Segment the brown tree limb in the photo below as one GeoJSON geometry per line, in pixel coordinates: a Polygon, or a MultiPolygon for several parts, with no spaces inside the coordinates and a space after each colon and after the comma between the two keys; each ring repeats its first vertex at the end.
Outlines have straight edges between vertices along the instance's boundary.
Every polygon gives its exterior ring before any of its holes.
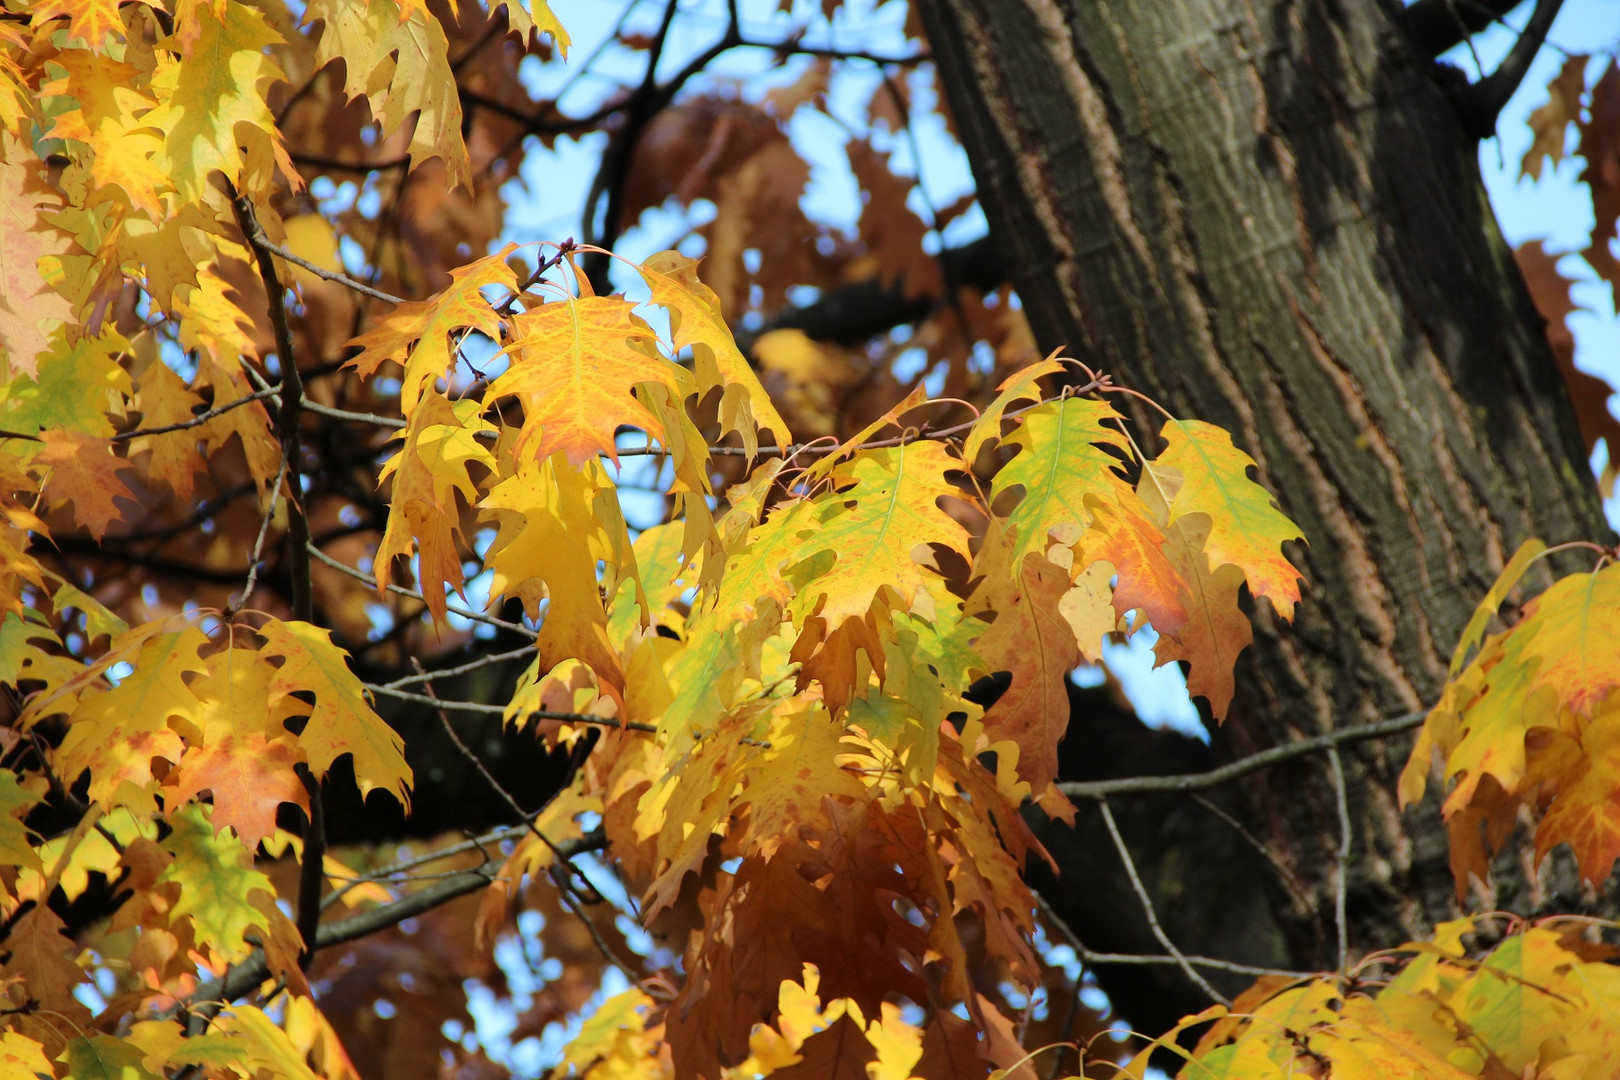
{"type": "Polygon", "coordinates": [[[1413,712],[1382,721],[1345,728],[1262,751],[1206,772],[1161,776],[1148,776],[1096,781],[1060,782],[1057,786],[1067,797],[1092,799],[1157,792],[1189,792],[1217,786],[1277,764],[1353,742],[1386,737],[1408,731],[1422,723],[1427,713],[1413,712]]]}

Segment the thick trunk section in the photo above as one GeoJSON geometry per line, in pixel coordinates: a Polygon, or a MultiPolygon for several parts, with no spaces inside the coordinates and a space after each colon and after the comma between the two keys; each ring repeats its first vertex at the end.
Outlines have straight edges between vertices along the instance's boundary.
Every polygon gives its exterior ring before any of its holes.
{"type": "MultiPolygon", "coordinates": [[[[1255,614],[1256,642],[1241,662],[1239,699],[1215,749],[1225,756],[1424,708],[1437,695],[1452,648],[1475,603],[1519,542],[1534,535],[1552,542],[1607,534],[1540,322],[1493,222],[1469,141],[1435,70],[1377,4],[1251,0],[922,0],[921,11],[991,227],[1037,336],[1152,396],[1176,414],[1221,423],[1259,464],[1259,475],[1310,541],[1291,553],[1310,583],[1292,628],[1264,604],[1255,614]]],[[[1356,831],[1349,903],[1353,954],[1420,934],[1451,902],[1443,839],[1433,815],[1402,818],[1391,793],[1406,747],[1362,743],[1344,752],[1356,831]]],[[[1312,901],[1309,911],[1275,883],[1267,892],[1286,955],[1230,959],[1332,967],[1336,809],[1325,761],[1260,775],[1244,797],[1249,825],[1290,866],[1312,901]]],[[[1220,952],[1212,934],[1232,912],[1179,919],[1186,952],[1220,952]]],[[[1098,891],[1073,880],[1054,899],[1082,905],[1098,891]]]]}

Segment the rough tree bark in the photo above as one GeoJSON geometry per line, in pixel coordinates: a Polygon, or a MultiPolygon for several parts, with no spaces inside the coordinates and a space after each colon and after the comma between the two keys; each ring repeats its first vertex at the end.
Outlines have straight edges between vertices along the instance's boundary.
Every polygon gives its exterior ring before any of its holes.
{"type": "MultiPolygon", "coordinates": [[[[923,0],[921,13],[995,239],[1043,349],[1061,347],[1184,415],[1226,426],[1310,543],[1291,552],[1310,586],[1291,629],[1266,605],[1256,612],[1256,644],[1241,661],[1239,699],[1214,748],[1224,756],[1424,708],[1439,690],[1450,652],[1474,604],[1521,539],[1603,538],[1607,532],[1541,326],[1490,212],[1454,81],[1415,47],[1386,6],[1312,0],[923,0]]],[[[1420,935],[1453,901],[1437,819],[1398,813],[1391,790],[1406,747],[1369,743],[1345,754],[1356,834],[1348,905],[1352,953],[1420,935]]],[[[1338,837],[1333,786],[1323,761],[1258,775],[1243,794],[1243,816],[1292,869],[1310,902],[1303,905],[1274,879],[1254,923],[1281,931],[1251,962],[1333,967],[1333,873],[1338,837]]],[[[1185,951],[1219,954],[1233,943],[1231,896],[1180,888],[1173,930],[1185,951]]],[[[1094,925],[1104,890],[1072,877],[1050,894],[1070,925],[1094,925]]],[[[1108,860],[1087,848],[1094,833],[1058,839],[1073,867],[1098,875],[1108,860]]],[[[1143,824],[1164,843],[1162,814],[1143,824]]],[[[1145,837],[1145,870],[1162,869],[1145,837]]]]}

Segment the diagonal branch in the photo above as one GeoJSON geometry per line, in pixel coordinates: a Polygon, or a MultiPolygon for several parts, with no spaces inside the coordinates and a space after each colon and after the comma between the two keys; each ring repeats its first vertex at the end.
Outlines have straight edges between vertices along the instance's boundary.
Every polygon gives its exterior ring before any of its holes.
{"type": "Polygon", "coordinates": [[[1494,135],[1497,118],[1528,72],[1562,6],[1563,0],[1538,0],[1533,13],[1508,55],[1495,70],[1472,87],[1470,93],[1476,116],[1471,118],[1476,136],[1483,139],[1494,135]]]}
{"type": "Polygon", "coordinates": [[[1156,792],[1188,792],[1217,786],[1276,764],[1345,744],[1398,734],[1419,726],[1427,715],[1423,712],[1414,712],[1383,721],[1346,728],[1262,751],[1206,772],[1163,776],[1149,776],[1099,781],[1074,781],[1058,783],[1058,788],[1069,798],[1100,798],[1156,792]]]}
{"type": "Polygon", "coordinates": [[[1224,1005],[1230,1005],[1231,1001],[1214,988],[1203,975],[1198,972],[1163,929],[1158,920],[1153,902],[1139,876],[1133,859],[1125,843],[1106,799],[1098,798],[1096,803],[1115,849],[1123,863],[1130,883],[1139,901],[1150,931],[1184,974],[1213,1000],[1224,1005]]]}

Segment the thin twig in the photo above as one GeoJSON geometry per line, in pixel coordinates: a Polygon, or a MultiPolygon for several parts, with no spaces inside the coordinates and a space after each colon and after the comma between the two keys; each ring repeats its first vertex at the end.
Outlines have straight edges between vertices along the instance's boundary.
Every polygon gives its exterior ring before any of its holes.
{"type": "Polygon", "coordinates": [[[298,763],[297,773],[309,796],[309,811],[304,831],[297,900],[296,923],[304,947],[299,958],[299,967],[307,972],[315,956],[322,903],[322,892],[325,881],[324,860],[326,849],[326,833],[323,797],[319,782],[305,763],[298,763]]]}
{"type": "Polygon", "coordinates": [[[1071,798],[1098,798],[1159,792],[1186,792],[1214,787],[1276,764],[1347,743],[1385,737],[1407,731],[1421,724],[1427,713],[1414,712],[1386,720],[1339,729],[1323,735],[1268,749],[1206,772],[1161,776],[1148,776],[1100,781],[1072,781],[1058,783],[1059,790],[1071,798]]]}
{"type": "Polygon", "coordinates": [[[261,233],[262,239],[255,240],[255,245],[319,277],[344,286],[364,296],[394,304],[405,303],[404,299],[367,285],[341,273],[327,270],[297,255],[284,247],[270,240],[261,233]]]}
{"type": "Polygon", "coordinates": [[[284,451],[281,458],[276,480],[271,490],[270,502],[263,518],[250,556],[248,572],[241,597],[229,607],[231,611],[238,611],[247,605],[255,589],[265,541],[279,501],[281,491],[288,469],[288,460],[284,451]]]}
{"type": "Polygon", "coordinates": [[[276,431],[290,475],[288,482],[286,547],[294,618],[306,622],[313,620],[313,594],[309,568],[309,530],[299,478],[301,471],[301,416],[304,394],[285,306],[285,292],[270,254],[276,246],[270,242],[259,222],[251,198],[235,194],[233,205],[238,224],[255,252],[258,269],[266,293],[281,376],[281,388],[276,417],[276,431]]]}
{"type": "Polygon", "coordinates": [[[244,405],[280,395],[282,389],[279,383],[193,416],[188,420],[153,428],[138,428],[112,435],[108,441],[115,443],[195,428],[244,405]]]}
{"type": "Polygon", "coordinates": [[[1333,785],[1340,835],[1340,844],[1336,854],[1335,879],[1335,914],[1338,968],[1342,972],[1348,972],[1348,929],[1346,911],[1347,906],[1348,868],[1353,839],[1348,804],[1347,788],[1342,759],[1337,746],[1330,746],[1327,753],[1333,785]]]}
{"type": "Polygon", "coordinates": [[[1231,1001],[1220,993],[1196,970],[1163,929],[1158,920],[1153,902],[1139,876],[1133,859],[1125,843],[1106,799],[1097,799],[1096,803],[1117,853],[1121,859],[1152,934],[1187,977],[1215,1001],[1228,1006],[1231,1001]]]}
{"type": "MultiPolygon", "coordinates": [[[[1314,917],[1316,912],[1315,906],[1306,893],[1297,876],[1275,851],[1250,832],[1242,823],[1204,795],[1194,791],[1184,793],[1189,798],[1232,829],[1239,838],[1260,854],[1277,873],[1285,889],[1294,901],[1297,910],[1303,915],[1314,917]]],[[[1322,932],[1319,917],[1316,921],[1316,931],[1320,938],[1322,932]]]]}
{"type": "Polygon", "coordinates": [[[386,417],[375,414],[348,411],[306,400],[304,406],[308,411],[330,418],[402,430],[407,425],[403,419],[386,417]]]}
{"type": "Polygon", "coordinates": [[[487,655],[454,667],[427,671],[419,670],[419,674],[402,677],[384,685],[394,689],[427,682],[433,679],[454,677],[466,674],[487,666],[532,655],[536,652],[536,646],[528,645],[506,652],[487,655]]]}
{"type": "MultiPolygon", "coordinates": [[[[460,617],[523,635],[531,639],[538,637],[537,632],[523,625],[478,612],[453,603],[447,603],[446,610],[460,617]]],[[[372,587],[377,588],[377,581],[375,577],[348,565],[328,555],[315,546],[309,545],[310,554],[324,564],[372,587]]],[[[392,593],[426,603],[426,598],[421,592],[390,583],[386,588],[392,593]]]]}
{"type": "MultiPolygon", "coordinates": [[[[640,977],[619,959],[603,938],[593,921],[586,916],[576,894],[573,880],[575,876],[599,897],[600,892],[562,850],[536,823],[540,811],[527,812],[459,736],[442,706],[436,709],[443,730],[461,754],[475,769],[494,793],[523,820],[529,833],[537,839],[552,853],[554,860],[550,876],[557,887],[559,900],[584,926],[604,959],[617,968],[634,984],[640,977]]],[[[430,682],[424,685],[429,698],[438,701],[430,682]]],[[[413,658],[413,662],[421,675],[421,664],[413,658]]]]}
{"type": "MultiPolygon", "coordinates": [[[[445,710],[480,714],[506,716],[507,707],[486,703],[445,699],[398,689],[388,684],[361,683],[368,691],[398,700],[434,705],[445,710]]],[[[659,729],[654,725],[637,722],[623,722],[609,717],[541,709],[523,710],[523,719],[555,720],[572,723],[593,725],[611,729],[655,733],[659,729]]]]}

